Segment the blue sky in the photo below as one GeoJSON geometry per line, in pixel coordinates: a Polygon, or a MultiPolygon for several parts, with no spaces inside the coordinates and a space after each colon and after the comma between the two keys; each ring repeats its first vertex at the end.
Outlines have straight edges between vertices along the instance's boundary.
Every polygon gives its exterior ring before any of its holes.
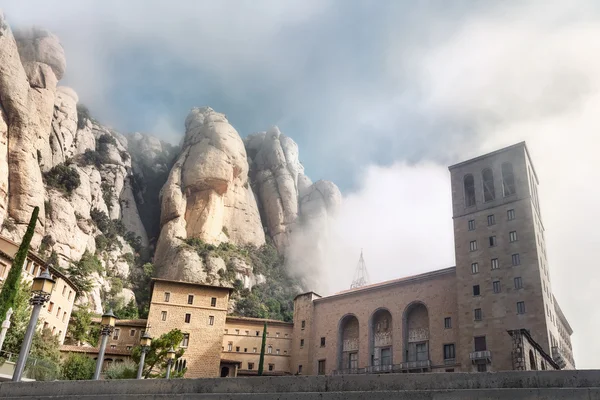
{"type": "Polygon", "coordinates": [[[600,272],[596,266],[600,235],[592,221],[600,220],[600,160],[596,154],[600,145],[600,3],[594,0],[497,1],[305,0],[145,1],[89,0],[7,0],[2,6],[12,27],[38,24],[58,34],[67,54],[67,74],[61,83],[73,87],[96,118],[120,130],[146,132],[175,143],[182,136],[184,119],[191,107],[208,105],[225,114],[242,136],[277,125],[300,145],[300,157],[310,178],[334,180],[344,193],[344,203],[334,224],[325,274],[332,291],[348,287],[362,247],[371,279],[375,282],[454,265],[454,249],[447,165],[526,139],[540,180],[539,194],[546,233],[552,288],[574,329],[574,351],[579,368],[599,367],[600,342],[594,336],[600,329],[600,309],[586,306],[599,303],[600,272]]]}

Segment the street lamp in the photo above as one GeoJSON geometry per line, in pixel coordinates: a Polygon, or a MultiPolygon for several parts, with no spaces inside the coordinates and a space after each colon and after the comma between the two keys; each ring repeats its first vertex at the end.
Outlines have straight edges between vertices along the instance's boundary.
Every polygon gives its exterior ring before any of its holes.
{"type": "Polygon", "coordinates": [[[142,377],[143,370],[145,361],[145,357],[147,352],[150,348],[152,339],[148,332],[146,331],[141,338],[140,342],[141,346],[141,352],[139,365],[137,375],[137,379],[141,379],[142,377]]]}
{"type": "Polygon", "coordinates": [[[111,310],[103,315],[101,319],[101,337],[102,335],[101,344],[97,360],[96,368],[93,379],[98,380],[101,372],[104,356],[109,335],[111,334],[115,326],[116,322],[116,317],[111,308],[111,310]]]}
{"type": "Polygon", "coordinates": [[[170,379],[171,369],[172,363],[175,357],[176,352],[175,351],[172,346],[171,347],[167,352],[167,371],[166,378],[169,379],[170,379]]]}
{"type": "Polygon", "coordinates": [[[47,269],[45,269],[41,274],[33,279],[32,288],[32,296],[29,302],[33,307],[32,313],[29,322],[14,371],[12,381],[16,382],[20,382],[30,350],[33,337],[41,309],[49,299],[53,289],[55,282],[52,278],[47,269]]]}

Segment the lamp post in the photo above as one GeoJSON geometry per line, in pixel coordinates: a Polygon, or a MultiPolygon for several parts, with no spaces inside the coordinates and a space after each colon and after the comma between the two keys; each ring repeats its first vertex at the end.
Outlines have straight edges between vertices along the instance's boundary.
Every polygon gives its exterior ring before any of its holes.
{"type": "Polygon", "coordinates": [[[13,375],[12,380],[14,382],[20,382],[25,366],[26,361],[28,357],[40,312],[43,306],[49,299],[53,289],[55,282],[52,278],[47,269],[45,269],[41,274],[33,279],[32,288],[32,293],[33,295],[30,300],[30,303],[33,307],[32,313],[29,322],[20,351],[13,375]]]}
{"type": "Polygon", "coordinates": [[[142,379],[142,375],[145,361],[145,357],[147,352],[150,348],[152,339],[148,332],[146,331],[143,336],[142,336],[140,341],[141,347],[141,352],[139,365],[137,375],[137,379],[142,379]]]}
{"type": "Polygon", "coordinates": [[[172,346],[171,347],[167,352],[167,370],[166,379],[170,379],[171,369],[172,363],[175,357],[176,352],[175,351],[172,346]]]}
{"type": "Polygon", "coordinates": [[[117,319],[112,310],[104,314],[101,319],[101,335],[102,337],[95,371],[93,379],[98,381],[102,367],[107,343],[109,335],[111,334],[115,326],[117,319]]]}

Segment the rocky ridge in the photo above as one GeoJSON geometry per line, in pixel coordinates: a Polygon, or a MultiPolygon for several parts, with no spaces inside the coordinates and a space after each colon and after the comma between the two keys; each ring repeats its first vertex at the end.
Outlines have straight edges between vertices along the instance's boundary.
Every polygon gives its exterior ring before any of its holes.
{"type": "Polygon", "coordinates": [[[164,278],[232,286],[248,295],[254,286],[263,286],[283,275],[272,268],[284,268],[279,259],[287,261],[289,273],[301,283],[306,274],[313,273],[320,261],[318,247],[327,231],[322,228],[335,214],[342,195],[333,183],[325,181],[312,182],[304,173],[296,143],[276,127],[241,138],[224,115],[206,107],[192,109],[185,121],[185,135],[177,148],[143,133],[123,135],[93,119],[72,88],[57,85],[67,69],[65,55],[56,35],[38,28],[13,33],[0,12],[0,235],[19,241],[24,232],[32,209],[37,205],[42,212],[31,247],[86,287],[87,295],[79,300],[99,313],[109,303],[123,305],[134,299],[141,308],[147,299],[144,286],[150,274],[164,278]]]}

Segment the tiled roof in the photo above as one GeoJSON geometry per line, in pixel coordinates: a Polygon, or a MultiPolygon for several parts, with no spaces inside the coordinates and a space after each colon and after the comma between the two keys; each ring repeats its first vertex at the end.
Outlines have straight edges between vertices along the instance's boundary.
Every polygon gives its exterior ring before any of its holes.
{"type": "MultiPolygon", "coordinates": [[[[81,353],[94,354],[98,353],[99,349],[95,347],[87,346],[64,345],[60,345],[60,352],[72,352],[81,353]]],[[[132,351],[128,350],[118,349],[113,349],[107,348],[104,354],[119,355],[125,355],[130,356],[132,351]]]]}
{"type": "MultiPolygon", "coordinates": [[[[116,321],[116,325],[123,326],[135,326],[146,327],[147,323],[147,319],[117,319],[116,321]]],[[[92,322],[96,323],[100,323],[101,322],[101,318],[92,318],[92,322]]]]}

